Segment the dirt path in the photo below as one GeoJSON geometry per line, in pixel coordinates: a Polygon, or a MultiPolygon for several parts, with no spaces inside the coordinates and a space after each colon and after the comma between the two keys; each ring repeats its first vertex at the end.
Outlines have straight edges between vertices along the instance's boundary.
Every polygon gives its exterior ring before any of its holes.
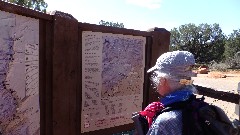
{"type": "Polygon", "coordinates": [[[238,83],[239,81],[240,83],[240,75],[239,77],[237,76],[232,76],[234,75],[228,76],[228,74],[226,78],[216,78],[208,77],[208,75],[206,74],[201,74],[199,75],[197,76],[199,77],[193,77],[194,83],[194,84],[206,87],[212,88],[218,90],[229,92],[232,92],[237,93],[238,83]]]}

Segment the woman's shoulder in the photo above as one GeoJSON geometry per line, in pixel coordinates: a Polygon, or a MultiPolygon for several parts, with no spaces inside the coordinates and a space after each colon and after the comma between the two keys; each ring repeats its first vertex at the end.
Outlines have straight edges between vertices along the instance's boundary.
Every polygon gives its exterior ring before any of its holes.
{"type": "Polygon", "coordinates": [[[154,123],[160,123],[164,122],[165,123],[173,121],[181,121],[182,119],[182,110],[171,110],[173,111],[164,112],[159,115],[156,119],[154,123]]]}

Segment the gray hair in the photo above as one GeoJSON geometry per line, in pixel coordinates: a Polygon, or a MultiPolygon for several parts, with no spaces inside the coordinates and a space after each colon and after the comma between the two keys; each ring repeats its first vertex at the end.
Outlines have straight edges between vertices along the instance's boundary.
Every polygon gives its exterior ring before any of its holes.
{"type": "Polygon", "coordinates": [[[187,87],[195,93],[197,92],[196,88],[194,87],[190,84],[191,85],[181,84],[180,81],[182,79],[186,79],[179,76],[174,76],[169,74],[163,73],[157,70],[156,70],[154,71],[153,71],[150,77],[151,83],[152,86],[154,90],[158,90],[157,89],[160,84],[159,85],[160,81],[161,76],[162,77],[167,79],[170,87],[172,89],[178,87],[183,86],[187,87]]]}

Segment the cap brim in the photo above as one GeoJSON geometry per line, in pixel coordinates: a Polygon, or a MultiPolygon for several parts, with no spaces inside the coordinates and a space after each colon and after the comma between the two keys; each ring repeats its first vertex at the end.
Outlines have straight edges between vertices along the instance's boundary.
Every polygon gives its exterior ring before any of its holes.
{"type": "Polygon", "coordinates": [[[147,73],[149,73],[157,69],[154,65],[153,67],[148,70],[147,69],[147,73]]]}

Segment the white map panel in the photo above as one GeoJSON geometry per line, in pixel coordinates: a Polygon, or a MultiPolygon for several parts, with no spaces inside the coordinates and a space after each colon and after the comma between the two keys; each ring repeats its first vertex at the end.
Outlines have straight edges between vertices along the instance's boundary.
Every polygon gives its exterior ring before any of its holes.
{"type": "Polygon", "coordinates": [[[14,14],[2,11],[0,11],[0,134],[7,135],[40,135],[40,119],[39,96],[39,20],[14,14]]]}
{"type": "Polygon", "coordinates": [[[85,31],[82,34],[82,81],[83,79],[82,89],[81,131],[82,133],[127,124],[132,123],[131,117],[132,113],[142,109],[143,95],[144,68],[145,62],[145,49],[146,39],[145,37],[126,35],[106,33],[85,31]]]}

